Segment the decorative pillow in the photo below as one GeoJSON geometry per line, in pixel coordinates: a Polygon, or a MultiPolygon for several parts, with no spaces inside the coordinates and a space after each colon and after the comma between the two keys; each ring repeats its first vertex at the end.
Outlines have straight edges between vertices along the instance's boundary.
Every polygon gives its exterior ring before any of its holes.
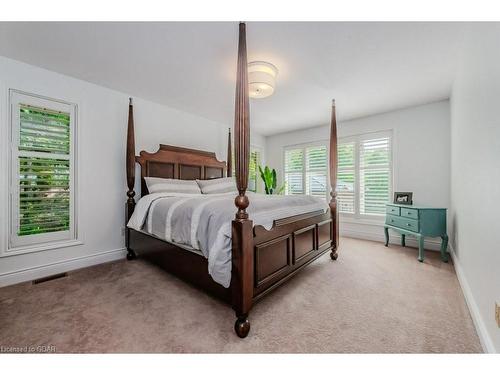
{"type": "Polygon", "coordinates": [[[237,190],[234,178],[232,177],[228,177],[224,178],[220,178],[208,180],[196,180],[203,194],[217,194],[233,192],[237,194],[237,190]]]}
{"type": "Polygon", "coordinates": [[[146,184],[148,189],[149,193],[155,193],[162,192],[173,193],[196,194],[201,194],[200,188],[195,180],[186,180],[172,179],[153,177],[145,177],[146,184]]]}

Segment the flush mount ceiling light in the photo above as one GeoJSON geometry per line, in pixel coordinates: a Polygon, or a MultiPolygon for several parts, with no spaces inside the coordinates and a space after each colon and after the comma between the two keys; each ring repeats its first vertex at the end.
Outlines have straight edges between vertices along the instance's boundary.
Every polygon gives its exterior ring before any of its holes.
{"type": "Polygon", "coordinates": [[[249,96],[252,98],[264,98],[272,95],[275,89],[276,81],[278,70],[273,64],[262,61],[255,61],[248,64],[248,74],[249,96]]]}

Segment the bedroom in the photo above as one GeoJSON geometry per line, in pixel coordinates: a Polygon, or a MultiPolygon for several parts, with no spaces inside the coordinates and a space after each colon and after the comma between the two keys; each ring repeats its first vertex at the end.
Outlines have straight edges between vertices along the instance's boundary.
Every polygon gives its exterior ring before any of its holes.
{"type": "Polygon", "coordinates": [[[1,207],[0,226],[0,345],[5,353],[41,346],[58,353],[496,353],[500,348],[500,332],[494,315],[500,306],[496,219],[499,151],[496,100],[499,96],[500,56],[494,48],[500,38],[498,23],[397,22],[236,22],[229,22],[89,22],[0,22],[1,207]],[[408,205],[395,203],[396,193],[408,198],[408,205]]]}

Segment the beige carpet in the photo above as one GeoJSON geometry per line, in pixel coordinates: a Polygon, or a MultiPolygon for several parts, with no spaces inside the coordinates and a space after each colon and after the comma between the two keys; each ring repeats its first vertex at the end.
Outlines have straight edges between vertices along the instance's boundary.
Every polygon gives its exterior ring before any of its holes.
{"type": "Polygon", "coordinates": [[[232,309],[157,268],[140,260],[110,263],[70,273],[68,277],[36,285],[26,283],[0,289],[0,346],[55,345],[57,352],[346,352],[354,353],[380,352],[480,352],[481,348],[452,265],[441,263],[437,253],[427,252],[425,263],[418,263],[415,249],[393,246],[386,248],[380,243],[343,238],[338,262],[332,262],[327,254],[310,265],[286,284],[254,306],[250,316],[252,326],[249,336],[242,341],[233,334],[234,315],[232,309]]]}

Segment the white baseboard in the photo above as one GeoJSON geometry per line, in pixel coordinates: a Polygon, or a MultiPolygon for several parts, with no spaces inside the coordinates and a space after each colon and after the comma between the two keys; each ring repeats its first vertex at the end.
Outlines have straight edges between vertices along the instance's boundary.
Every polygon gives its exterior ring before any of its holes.
{"type": "Polygon", "coordinates": [[[120,248],[77,258],[24,269],[14,271],[0,274],[0,287],[6,286],[37,279],[82,268],[125,258],[126,254],[126,248],[120,248]]]}
{"type": "Polygon", "coordinates": [[[493,344],[493,342],[488,332],[481,316],[477,305],[460,263],[455,254],[453,247],[450,244],[450,252],[453,262],[458,280],[464,295],[466,303],[468,307],[474,324],[482,346],[484,353],[497,353],[493,344]]]}
{"type": "MultiPolygon", "coordinates": [[[[354,230],[348,229],[344,229],[340,231],[340,235],[346,237],[362,239],[380,242],[385,242],[385,237],[382,227],[382,231],[380,234],[354,230]]],[[[424,241],[424,248],[427,250],[440,251],[441,241],[440,239],[430,238],[426,238],[424,241]]],[[[390,232],[389,243],[398,245],[401,244],[401,237],[398,233],[390,232]]],[[[413,238],[407,235],[406,240],[406,246],[418,248],[418,242],[413,238]]]]}

